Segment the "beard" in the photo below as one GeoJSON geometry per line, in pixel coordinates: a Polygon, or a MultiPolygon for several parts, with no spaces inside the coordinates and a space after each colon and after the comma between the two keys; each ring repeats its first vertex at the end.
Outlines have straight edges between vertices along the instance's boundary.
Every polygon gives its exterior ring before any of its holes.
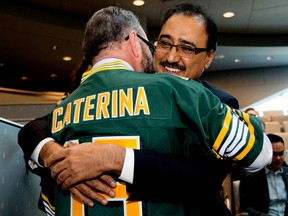
{"type": "Polygon", "coordinates": [[[149,52],[149,55],[146,51],[145,53],[145,50],[148,50],[144,48],[142,44],[141,47],[142,45],[142,54],[143,58],[141,62],[141,65],[143,69],[143,73],[144,72],[148,73],[152,71],[152,63],[153,59],[151,54],[149,52]]]}

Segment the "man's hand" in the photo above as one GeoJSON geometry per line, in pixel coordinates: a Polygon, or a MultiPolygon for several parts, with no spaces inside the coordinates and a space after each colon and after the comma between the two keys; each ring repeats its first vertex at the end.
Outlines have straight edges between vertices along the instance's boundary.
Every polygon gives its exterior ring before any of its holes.
{"type": "Polygon", "coordinates": [[[66,190],[78,183],[89,180],[94,179],[108,172],[113,172],[120,176],[123,165],[125,157],[125,148],[117,145],[107,144],[98,144],[89,142],[76,145],[72,146],[68,148],[62,149],[51,155],[45,162],[45,166],[51,168],[51,174],[52,178],[56,180],[57,184],[60,185],[63,190],[66,190]]]}
{"type": "Polygon", "coordinates": [[[108,175],[104,175],[97,179],[93,180],[89,180],[84,183],[81,183],[70,188],[69,190],[73,195],[74,198],[80,202],[81,202],[91,207],[93,206],[93,200],[94,200],[102,204],[102,205],[106,205],[108,202],[106,198],[102,195],[104,194],[112,198],[115,197],[115,193],[112,189],[116,187],[116,183],[112,177],[108,175]]]}
{"type": "MultiPolygon", "coordinates": [[[[73,195],[74,198],[83,203],[89,206],[93,206],[93,200],[97,201],[103,205],[107,205],[107,199],[102,195],[104,194],[111,198],[115,197],[115,193],[113,189],[117,186],[115,181],[111,176],[107,175],[102,175],[97,179],[89,180],[72,186],[69,190],[73,195]]],[[[40,152],[40,156],[39,161],[43,161],[45,162],[50,155],[64,149],[63,146],[54,141],[48,141],[41,150],[40,152]]],[[[77,145],[77,144],[72,143],[68,143],[67,147],[71,147],[77,145]]],[[[50,165],[50,169],[51,168],[56,165],[58,161],[56,161],[50,165]]]]}

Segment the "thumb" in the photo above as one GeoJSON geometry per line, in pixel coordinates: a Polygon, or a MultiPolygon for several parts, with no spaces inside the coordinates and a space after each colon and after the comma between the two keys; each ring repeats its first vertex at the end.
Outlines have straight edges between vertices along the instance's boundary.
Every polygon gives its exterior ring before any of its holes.
{"type": "Polygon", "coordinates": [[[74,143],[70,141],[68,141],[65,146],[68,148],[74,146],[78,144],[76,143],[74,143]]]}

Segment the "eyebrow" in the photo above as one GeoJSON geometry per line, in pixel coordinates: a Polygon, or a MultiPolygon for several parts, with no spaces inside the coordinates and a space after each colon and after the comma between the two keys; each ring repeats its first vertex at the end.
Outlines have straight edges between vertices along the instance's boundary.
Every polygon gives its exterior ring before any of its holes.
{"type": "MultiPolygon", "coordinates": [[[[182,38],[178,39],[181,43],[186,44],[188,44],[194,47],[198,47],[192,42],[188,41],[184,39],[180,39],[182,38]]],[[[159,39],[166,38],[172,40],[173,38],[171,35],[167,34],[161,34],[159,38],[159,39]]]]}

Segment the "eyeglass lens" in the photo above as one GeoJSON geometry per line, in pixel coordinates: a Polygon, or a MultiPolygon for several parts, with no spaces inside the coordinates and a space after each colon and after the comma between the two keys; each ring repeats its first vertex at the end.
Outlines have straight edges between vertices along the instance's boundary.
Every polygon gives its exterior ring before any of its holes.
{"type": "Polygon", "coordinates": [[[274,157],[281,156],[279,157],[286,155],[286,151],[283,151],[279,152],[273,152],[273,157],[274,157]]]}
{"type": "Polygon", "coordinates": [[[174,46],[178,55],[187,58],[192,58],[197,54],[201,52],[208,51],[208,49],[204,48],[196,48],[192,46],[184,45],[178,44],[180,45],[176,45],[160,40],[155,40],[154,44],[156,48],[155,52],[169,53],[174,46]]]}

